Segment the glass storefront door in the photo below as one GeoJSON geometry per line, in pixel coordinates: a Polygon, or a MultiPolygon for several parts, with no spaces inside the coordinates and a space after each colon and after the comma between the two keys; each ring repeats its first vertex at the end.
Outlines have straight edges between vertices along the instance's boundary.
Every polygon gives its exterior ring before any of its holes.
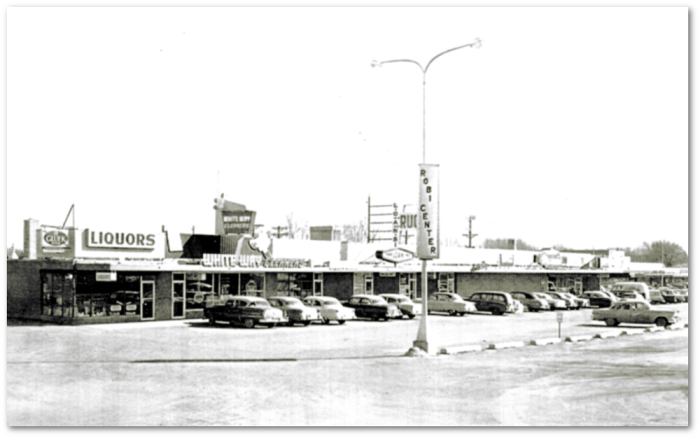
{"type": "Polygon", "coordinates": [[[154,319],[154,301],[155,281],[141,281],[141,320],[150,320],[154,319]]]}

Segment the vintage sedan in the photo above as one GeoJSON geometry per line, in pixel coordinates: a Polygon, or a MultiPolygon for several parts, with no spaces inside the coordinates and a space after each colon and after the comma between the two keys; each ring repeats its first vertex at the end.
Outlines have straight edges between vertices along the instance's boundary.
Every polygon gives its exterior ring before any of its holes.
{"type": "Polygon", "coordinates": [[[620,299],[620,301],[639,300],[645,300],[644,297],[637,292],[633,291],[621,291],[618,296],[620,299]]]}
{"type": "Polygon", "coordinates": [[[356,318],[368,318],[372,320],[385,320],[402,318],[403,314],[397,305],[388,303],[384,298],[380,296],[359,294],[352,296],[345,306],[354,309],[356,318]]]}
{"type": "Polygon", "coordinates": [[[476,312],[477,308],[473,302],[466,301],[459,295],[455,293],[445,292],[437,292],[428,297],[428,313],[435,312],[441,312],[448,313],[451,315],[457,315],[462,316],[470,312],[476,312]]]}
{"type": "Polygon", "coordinates": [[[590,303],[588,299],[584,298],[578,297],[570,293],[562,293],[563,295],[568,297],[574,300],[576,304],[578,309],[589,307],[590,303]]]}
{"type": "Polygon", "coordinates": [[[539,298],[537,297],[531,292],[514,291],[510,293],[512,297],[527,307],[529,311],[536,312],[542,310],[549,310],[549,305],[545,299],[539,298]]]}
{"type": "Polygon", "coordinates": [[[550,310],[566,310],[567,306],[566,301],[547,294],[547,293],[538,292],[533,294],[537,297],[546,300],[550,307],[550,310]]]}
{"type": "Polygon", "coordinates": [[[252,328],[257,325],[263,325],[271,328],[278,324],[288,322],[280,309],[273,308],[264,298],[248,296],[235,296],[235,297],[224,301],[222,305],[215,305],[204,307],[204,316],[212,325],[218,322],[227,322],[232,325],[243,325],[247,328],[252,328]]]}
{"type": "Polygon", "coordinates": [[[617,300],[616,298],[612,298],[603,292],[601,291],[585,291],[580,297],[588,299],[591,306],[602,308],[607,308],[612,306],[617,300]]]}
{"type": "Polygon", "coordinates": [[[317,309],[321,315],[320,321],[326,324],[330,324],[331,321],[335,321],[342,326],[346,321],[356,318],[354,309],[343,306],[335,297],[315,296],[308,296],[303,301],[304,305],[317,309]]]}
{"type": "Polygon", "coordinates": [[[645,300],[632,300],[615,303],[610,309],[597,309],[592,312],[592,320],[605,321],[606,325],[611,326],[616,326],[622,323],[647,324],[654,324],[661,327],[665,327],[669,325],[680,321],[680,312],[677,310],[667,310],[653,306],[645,300]]]}
{"type": "Polygon", "coordinates": [[[495,315],[502,315],[506,313],[516,313],[518,308],[516,302],[520,303],[512,297],[509,293],[501,291],[479,291],[472,294],[468,299],[469,301],[473,302],[478,311],[489,312],[495,315]]]}
{"type": "Polygon", "coordinates": [[[650,303],[653,304],[664,304],[667,302],[666,301],[662,293],[657,289],[650,289],[650,303]]]}
{"type": "Polygon", "coordinates": [[[674,290],[670,288],[666,287],[663,287],[659,289],[659,290],[667,303],[672,303],[681,302],[682,298],[676,294],[674,290]]]}
{"type": "Polygon", "coordinates": [[[578,308],[578,304],[576,303],[575,298],[567,296],[565,293],[561,292],[547,292],[546,294],[550,296],[555,299],[559,299],[564,301],[565,303],[566,309],[574,309],[578,308]]]}
{"type": "Polygon", "coordinates": [[[318,309],[305,306],[299,298],[286,296],[277,296],[268,298],[270,305],[283,311],[284,316],[288,318],[290,327],[296,324],[302,324],[306,326],[310,325],[312,321],[320,321],[321,317],[318,309]]]}
{"type": "Polygon", "coordinates": [[[422,310],[422,305],[417,303],[413,302],[408,296],[400,294],[380,294],[379,296],[383,297],[388,303],[397,305],[401,311],[403,315],[407,316],[409,319],[413,319],[417,315],[421,314],[422,310]]]}

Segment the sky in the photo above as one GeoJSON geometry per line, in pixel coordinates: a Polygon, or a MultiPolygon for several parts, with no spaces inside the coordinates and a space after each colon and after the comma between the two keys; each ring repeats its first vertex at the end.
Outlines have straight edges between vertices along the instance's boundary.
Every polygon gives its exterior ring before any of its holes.
{"type": "Polygon", "coordinates": [[[426,163],[440,165],[440,236],[464,239],[471,214],[476,246],[486,238],[517,238],[541,248],[559,245],[577,249],[633,247],[657,240],[672,241],[689,251],[689,69],[688,9],[680,8],[10,8],[6,10],[6,246],[23,247],[23,219],[36,218],[41,224],[61,225],[73,204],[77,228],[153,232],[161,229],[214,234],[214,198],[220,194],[257,212],[257,222],[272,227],[285,224],[287,214],[310,226],[355,223],[367,219],[367,203],[416,206],[418,198],[418,165],[423,161],[423,74],[416,64],[396,62],[372,69],[372,60],[411,59],[425,66],[437,53],[481,39],[481,47],[456,50],[436,59],[425,75],[426,163]]]}

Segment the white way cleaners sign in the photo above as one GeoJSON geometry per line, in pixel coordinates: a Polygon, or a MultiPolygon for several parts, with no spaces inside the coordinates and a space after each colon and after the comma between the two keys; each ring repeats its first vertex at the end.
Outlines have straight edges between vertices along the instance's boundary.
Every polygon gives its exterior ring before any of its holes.
{"type": "Polygon", "coordinates": [[[417,255],[419,259],[435,259],[439,258],[439,166],[430,164],[420,164],[420,171],[418,218],[417,255]]]}
{"type": "Polygon", "coordinates": [[[89,247],[110,248],[152,249],[156,247],[156,238],[155,234],[151,234],[134,232],[106,231],[102,230],[87,229],[87,244],[89,247]]]}

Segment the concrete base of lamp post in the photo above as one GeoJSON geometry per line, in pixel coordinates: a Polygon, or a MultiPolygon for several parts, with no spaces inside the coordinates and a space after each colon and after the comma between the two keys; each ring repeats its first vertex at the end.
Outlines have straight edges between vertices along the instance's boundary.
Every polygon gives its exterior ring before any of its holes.
{"type": "Polygon", "coordinates": [[[426,353],[430,353],[428,341],[418,340],[414,340],[413,345],[414,348],[418,348],[426,352],[426,353]]]}

